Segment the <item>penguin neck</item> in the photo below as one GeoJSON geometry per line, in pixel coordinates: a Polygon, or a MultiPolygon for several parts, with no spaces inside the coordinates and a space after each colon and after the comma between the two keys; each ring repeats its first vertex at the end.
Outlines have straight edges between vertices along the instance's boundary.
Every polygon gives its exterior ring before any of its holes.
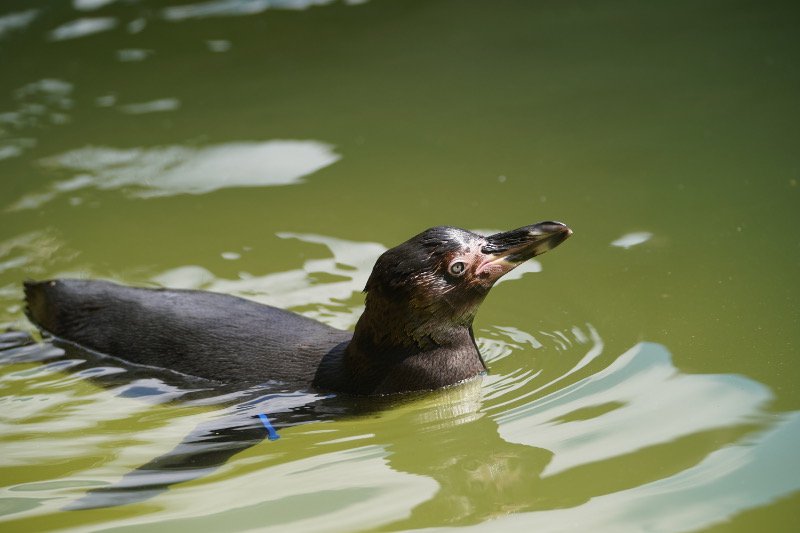
{"type": "Polygon", "coordinates": [[[374,295],[368,295],[366,309],[357,323],[353,337],[343,354],[343,364],[345,372],[352,384],[352,392],[359,394],[384,394],[435,389],[454,384],[485,372],[486,368],[474,340],[472,329],[473,312],[458,313],[456,320],[437,319],[435,314],[418,311],[407,305],[401,306],[374,295]]]}

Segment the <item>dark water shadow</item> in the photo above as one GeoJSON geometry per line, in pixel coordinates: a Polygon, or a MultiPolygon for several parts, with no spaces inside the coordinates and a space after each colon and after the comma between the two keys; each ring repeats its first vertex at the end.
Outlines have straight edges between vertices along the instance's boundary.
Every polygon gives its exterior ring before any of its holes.
{"type": "MultiPolygon", "coordinates": [[[[110,358],[64,350],[50,343],[21,345],[0,351],[0,362],[33,361],[81,375],[125,397],[190,406],[212,406],[213,417],[199,425],[173,449],[134,470],[111,485],[94,488],[67,508],[86,509],[144,501],[178,483],[204,477],[236,454],[263,442],[270,436],[259,415],[266,415],[279,435],[289,427],[329,420],[351,420],[350,424],[338,424],[330,439],[290,432],[294,441],[290,469],[301,477],[320,454],[354,449],[352,444],[383,450],[387,467],[393,471],[433,480],[438,489],[412,508],[408,516],[377,527],[382,531],[442,526],[467,526],[517,516],[536,524],[542,531],[557,530],[564,520],[582,524],[599,500],[606,502],[612,511],[597,517],[609,532],[629,524],[631,513],[639,513],[658,530],[678,516],[665,503],[682,502],[682,515],[693,528],[711,524],[754,506],[765,504],[799,489],[797,469],[789,460],[799,429],[797,413],[775,414],[767,410],[774,396],[767,387],[743,376],[719,374],[687,374],[676,368],[666,347],[643,342],[618,355],[607,355],[601,337],[589,326],[585,331],[551,336],[560,348],[545,351],[556,356],[553,362],[541,361],[536,370],[520,366],[518,332],[497,348],[482,346],[497,373],[441,391],[380,398],[343,398],[281,389],[278,383],[242,390],[155,369],[126,366],[110,358]]],[[[264,495],[236,509],[257,509],[296,497],[265,481],[264,495]]],[[[269,480],[271,467],[286,463],[279,455],[262,459],[258,474],[269,480]]],[[[226,509],[200,509],[194,519],[214,521],[230,514],[226,509]]],[[[163,525],[188,526],[187,518],[171,518],[168,512],[151,515],[163,525]]],[[[341,478],[341,490],[364,490],[341,478]]]]}
{"type": "Polygon", "coordinates": [[[215,409],[212,418],[197,426],[175,448],[137,468],[112,485],[92,489],[82,498],[69,504],[65,509],[74,510],[122,505],[146,500],[168,489],[171,485],[196,479],[212,472],[234,455],[266,440],[278,440],[283,429],[297,425],[335,419],[364,409],[363,403],[335,396],[288,389],[280,383],[267,383],[242,389],[234,386],[158,368],[132,364],[117,358],[96,353],[57,339],[36,343],[29,335],[19,332],[0,333],[0,364],[42,363],[42,370],[53,372],[64,371],[79,379],[86,379],[124,398],[133,398],[151,404],[175,404],[190,407],[206,406],[215,409]]]}

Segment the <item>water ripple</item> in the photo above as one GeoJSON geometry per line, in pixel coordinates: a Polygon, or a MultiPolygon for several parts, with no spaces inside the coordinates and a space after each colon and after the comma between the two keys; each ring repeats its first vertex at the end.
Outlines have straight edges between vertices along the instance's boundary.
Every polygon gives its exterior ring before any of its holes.
{"type": "MultiPolygon", "coordinates": [[[[260,142],[233,142],[198,148],[193,148],[180,145],[151,148],[118,149],[109,147],[89,146],[44,159],[41,163],[47,168],[76,172],[73,178],[55,183],[47,191],[26,195],[10,206],[9,210],[35,209],[65,192],[90,187],[106,190],[124,188],[134,197],[151,197],[181,194],[202,194],[225,188],[288,185],[302,182],[302,178],[334,163],[342,157],[329,145],[313,140],[273,140],[260,142]]],[[[180,103],[176,100],[168,99],[123,106],[123,111],[135,114],[172,110],[180,103]]]]}
{"type": "Polygon", "coordinates": [[[0,39],[14,31],[24,29],[35,19],[38,14],[38,10],[34,9],[24,11],[11,13],[1,16],[0,17],[0,39]]]}
{"type": "MultiPolygon", "coordinates": [[[[159,378],[142,376],[112,360],[70,356],[49,345],[22,346],[2,352],[5,365],[0,366],[0,434],[8,468],[29,472],[0,491],[0,504],[7,516],[20,517],[59,513],[64,504],[91,507],[158,497],[158,510],[106,521],[105,527],[136,530],[157,523],[177,528],[207,528],[229,523],[266,529],[287,526],[304,530],[329,530],[332,522],[344,528],[380,527],[395,530],[440,526],[445,515],[451,526],[528,531],[677,531],[705,527],[800,489],[794,445],[800,433],[799,413],[771,414],[772,390],[751,379],[732,374],[689,374],[676,367],[667,346],[644,341],[620,352],[611,349],[593,324],[566,325],[553,331],[494,324],[479,330],[476,340],[492,371],[490,375],[433,393],[365,400],[346,400],[300,392],[230,391],[177,386],[159,378]],[[266,413],[278,424],[281,440],[235,448],[222,468],[140,468],[157,456],[173,456],[225,446],[215,435],[256,425],[258,413],[266,413]],[[166,493],[158,486],[184,482],[166,493]],[[32,464],[46,467],[46,475],[37,475],[32,464]],[[318,410],[308,410],[309,404],[323,402],[318,410]],[[216,506],[207,506],[212,493],[216,506]]],[[[280,233],[282,237],[328,247],[330,258],[308,260],[297,269],[234,280],[219,278],[208,270],[187,266],[153,277],[160,284],[241,294],[284,307],[315,306],[309,313],[340,326],[351,326],[361,307],[342,303],[362,288],[374,260],[385,248],[381,243],[355,242],[316,234],[280,233]],[[336,276],[317,278],[319,271],[336,276]]],[[[8,256],[41,237],[31,235],[0,246],[8,256]]]]}
{"type": "MultiPolygon", "coordinates": [[[[162,17],[167,20],[174,21],[181,21],[189,19],[198,19],[214,17],[244,16],[258,14],[270,9],[304,10],[314,6],[320,6],[332,4],[335,0],[214,0],[206,2],[168,7],[162,10],[162,17]]],[[[345,3],[352,5],[363,3],[367,0],[351,0],[345,3]]]]}
{"type": "Polygon", "coordinates": [[[553,452],[555,456],[541,475],[548,476],[588,463],[605,460],[703,431],[757,421],[765,405],[773,397],[769,389],[750,379],[733,375],[693,375],[680,373],[672,363],[669,352],[660,344],[642,343],[621,355],[608,367],[588,377],[522,406],[507,410],[496,416],[501,436],[508,441],[544,448],[553,452]],[[603,405],[617,405],[615,409],[602,412],[589,418],[570,418],[574,413],[603,405]]]}
{"type": "Polygon", "coordinates": [[[118,23],[117,19],[109,17],[99,17],[97,18],[81,18],[66,23],[56,28],[50,32],[50,39],[54,41],[60,41],[74,39],[114,29],[118,23]]]}

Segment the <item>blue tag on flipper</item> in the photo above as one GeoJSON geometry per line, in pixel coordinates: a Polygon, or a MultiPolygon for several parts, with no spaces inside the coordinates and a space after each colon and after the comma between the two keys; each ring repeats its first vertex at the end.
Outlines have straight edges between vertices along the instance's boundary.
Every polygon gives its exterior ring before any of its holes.
{"type": "Polygon", "coordinates": [[[276,440],[280,438],[280,437],[270,422],[266,414],[262,413],[259,413],[259,417],[262,423],[266,429],[268,433],[268,440],[276,440]]]}

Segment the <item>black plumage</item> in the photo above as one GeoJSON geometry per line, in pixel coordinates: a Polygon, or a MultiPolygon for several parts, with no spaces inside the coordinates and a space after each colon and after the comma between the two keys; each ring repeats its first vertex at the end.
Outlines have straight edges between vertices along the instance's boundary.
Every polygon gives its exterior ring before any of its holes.
{"type": "Polygon", "coordinates": [[[572,233],[563,223],[545,222],[486,237],[452,227],[434,227],[387,251],[377,260],[366,286],[366,307],[352,334],[290,312],[232,296],[202,291],[134,288],[108,282],[64,279],[25,283],[28,316],[39,328],[56,337],[100,353],[111,355],[138,365],[165,368],[174,372],[243,387],[276,381],[288,387],[365,395],[427,390],[447,386],[480,374],[486,369],[472,336],[472,321],[481,302],[498,278],[525,260],[553,248],[572,233]]]}
{"type": "MultiPolygon", "coordinates": [[[[278,429],[378,406],[380,402],[352,397],[436,389],[482,374],[486,369],[473,337],[472,324],[476,311],[496,280],[522,262],[555,247],[572,233],[564,224],[545,222],[486,237],[452,227],[433,227],[380,255],[366,284],[366,307],[352,334],[294,313],[228,295],[201,291],[133,288],[104,281],[54,280],[25,282],[28,317],[41,329],[55,337],[56,344],[66,344],[66,355],[78,355],[82,365],[102,364],[105,354],[124,361],[125,373],[100,377],[101,381],[151,376],[163,381],[168,376],[179,378],[181,399],[206,398],[221,405],[221,411],[190,433],[173,449],[123,476],[117,483],[93,489],[66,507],[71,510],[104,507],[146,500],[176,483],[201,477],[237,453],[272,435],[261,422],[266,418],[278,429]],[[318,394],[330,391],[347,394],[318,394]]],[[[16,333],[0,334],[0,348],[6,361],[37,361],[65,355],[60,349],[32,346],[30,337],[16,333]]]]}

